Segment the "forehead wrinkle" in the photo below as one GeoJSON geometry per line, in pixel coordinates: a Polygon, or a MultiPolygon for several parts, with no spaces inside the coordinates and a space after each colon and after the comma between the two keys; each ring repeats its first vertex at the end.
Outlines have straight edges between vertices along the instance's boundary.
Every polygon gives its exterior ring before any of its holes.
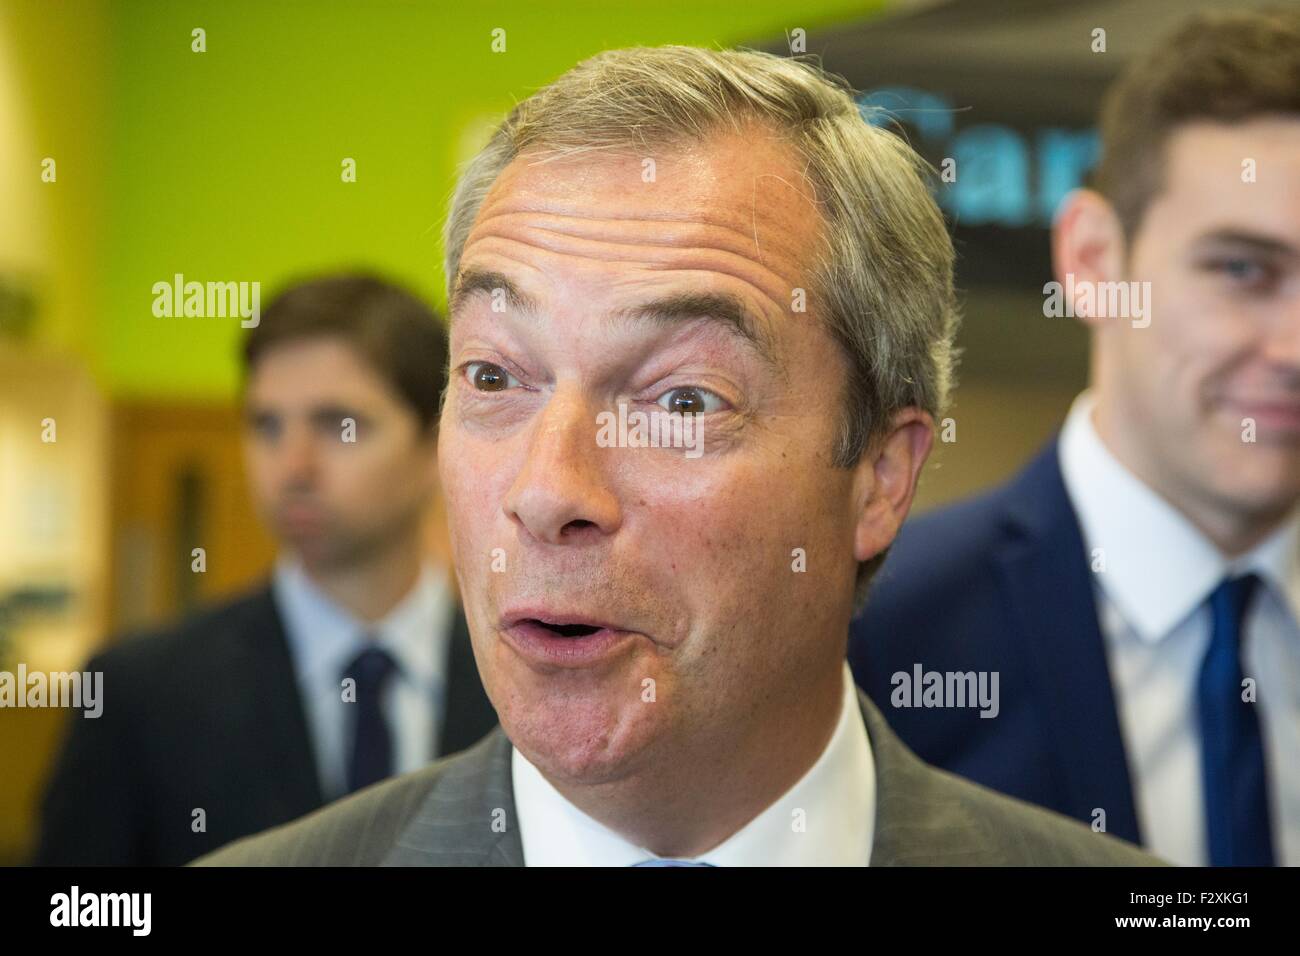
{"type": "Polygon", "coordinates": [[[761,216],[756,202],[752,215],[687,218],[666,215],[594,216],[533,209],[512,209],[482,214],[475,228],[476,240],[516,229],[530,233],[548,234],[615,246],[646,246],[668,248],[690,248],[680,245],[684,241],[703,239],[725,251],[757,254],[761,263],[762,251],[759,241],[760,229],[768,249],[793,262],[798,260],[799,244],[783,241],[788,230],[780,228],[780,221],[765,213],[761,216]],[[644,223],[644,229],[619,229],[622,225],[644,223]]]}
{"type": "MultiPolygon", "coordinates": [[[[743,132],[721,130],[700,140],[687,136],[681,144],[689,148],[682,168],[665,181],[679,183],[666,202],[631,203],[632,214],[623,213],[633,196],[646,197],[645,191],[592,189],[589,185],[591,158],[583,155],[575,168],[553,172],[539,180],[531,162],[532,150],[524,150],[500,176],[483,202],[471,234],[489,219],[531,214],[539,218],[554,217],[553,231],[582,233],[577,224],[588,222],[595,229],[623,222],[668,223],[686,227],[704,225],[731,232],[755,261],[762,264],[768,254],[775,253],[790,261],[796,274],[802,271],[806,243],[786,239],[795,232],[786,221],[791,215],[803,219],[809,204],[819,216],[822,211],[816,188],[808,173],[812,159],[778,131],[758,122],[743,132]],[[743,163],[745,175],[719,189],[716,167],[738,149],[753,162],[743,163]],[[775,182],[785,193],[784,197],[766,193],[775,182]],[[760,180],[765,188],[764,202],[759,202],[760,180]]],[[[604,170],[609,162],[640,163],[640,150],[614,149],[595,164],[604,170]]],[[[665,190],[661,182],[651,186],[651,199],[665,190]]]]}
{"type": "MultiPolygon", "coordinates": [[[[727,231],[732,242],[708,245],[684,245],[677,243],[618,242],[607,239],[580,238],[534,225],[516,226],[494,224],[487,228],[477,227],[470,244],[479,249],[491,248],[513,260],[517,258],[508,247],[517,245],[529,251],[540,250],[546,255],[570,258],[582,262],[631,263],[644,270],[708,272],[736,279],[752,287],[784,315],[786,297],[794,288],[808,285],[808,279],[800,279],[798,258],[784,257],[784,261],[773,261],[773,256],[786,251],[771,249],[763,262],[747,254],[750,237],[744,233],[727,231]]],[[[505,285],[503,277],[495,275],[491,280],[462,283],[464,293],[454,288],[449,311],[454,324],[455,312],[475,293],[499,287],[508,299],[519,302],[519,311],[536,312],[538,303],[521,294],[511,299],[513,287],[505,285]]],[[[534,265],[527,266],[545,277],[549,269],[534,265]]],[[[468,277],[470,269],[461,273],[468,277]]]]}

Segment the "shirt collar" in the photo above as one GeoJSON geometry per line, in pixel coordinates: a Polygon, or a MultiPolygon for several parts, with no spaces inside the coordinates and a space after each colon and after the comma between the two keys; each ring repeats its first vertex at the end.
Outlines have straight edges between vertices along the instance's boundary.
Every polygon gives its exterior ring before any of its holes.
{"type": "Polygon", "coordinates": [[[430,563],[423,564],[415,585],[387,615],[375,622],[363,622],[332,600],[309,576],[299,559],[283,554],[276,560],[272,584],[277,603],[285,618],[286,630],[299,678],[309,684],[338,682],[348,664],[363,649],[366,635],[374,635],[375,644],[391,653],[403,677],[432,691],[441,678],[443,663],[438,650],[446,646],[436,638],[445,630],[452,611],[450,590],[444,572],[430,563]]]}
{"type": "Polygon", "coordinates": [[[1268,587],[1281,596],[1292,619],[1300,622],[1300,507],[1278,530],[1233,564],[1233,573],[1243,573],[1248,570],[1253,571],[1260,576],[1268,587]]]}
{"type": "MultiPolygon", "coordinates": [[[[843,699],[840,717],[831,739],[813,766],[780,798],[716,848],[692,860],[721,866],[750,866],[867,865],[871,853],[875,814],[875,768],[853,678],[846,662],[843,671],[843,699]]],[[[517,749],[512,749],[512,782],[527,866],[627,866],[656,858],[655,854],[633,844],[569,803],[517,749]]]]}
{"type": "Polygon", "coordinates": [[[1095,570],[1094,579],[1143,641],[1158,642],[1199,607],[1225,576],[1254,571],[1286,600],[1294,618],[1300,605],[1300,570],[1296,563],[1300,528],[1299,509],[1279,529],[1253,549],[1231,561],[1175,507],[1126,468],[1100,439],[1091,416],[1096,403],[1090,391],[1083,391],[1073,403],[1061,434],[1058,451],[1063,478],[1087,547],[1090,568],[1104,561],[1104,570],[1095,570]]]}

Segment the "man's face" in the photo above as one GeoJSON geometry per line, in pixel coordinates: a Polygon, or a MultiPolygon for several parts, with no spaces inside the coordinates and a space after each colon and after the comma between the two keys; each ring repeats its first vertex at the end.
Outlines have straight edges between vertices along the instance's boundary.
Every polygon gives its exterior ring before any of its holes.
{"type": "Polygon", "coordinates": [[[308,567],[341,568],[382,551],[417,522],[436,481],[435,444],[431,437],[421,435],[417,415],[355,351],[340,339],[326,337],[286,342],[269,349],[252,369],[245,394],[245,454],[251,489],[261,516],[281,543],[300,555],[308,567]],[[351,432],[344,419],[356,422],[351,432]]]}
{"type": "Polygon", "coordinates": [[[797,165],[775,142],[758,135],[657,151],[653,181],[645,181],[643,157],[600,155],[533,166],[522,156],[503,172],[483,205],[461,256],[461,287],[482,289],[452,298],[451,381],[440,430],[439,461],[457,567],[482,678],[511,740],[528,758],[550,774],[585,783],[616,780],[691,742],[730,741],[798,700],[805,681],[821,679],[842,660],[854,571],[851,473],[831,466],[830,454],[841,414],[845,364],[814,311],[792,312],[793,289],[813,290],[807,266],[819,236],[819,215],[797,165]],[[598,441],[598,416],[622,403],[632,412],[700,411],[704,445],[698,458],[674,447],[608,447],[598,441]],[[727,295],[743,308],[761,347],[725,319],[724,309],[683,296],[727,295]],[[542,624],[586,624],[566,636],[542,624]],[[636,310],[659,301],[658,318],[636,310]],[[806,555],[806,572],[795,571],[798,552],[806,555]]]}
{"type": "Polygon", "coordinates": [[[1104,361],[1112,362],[1123,397],[1115,413],[1128,416],[1138,431],[1142,466],[1164,487],[1231,513],[1275,513],[1289,508],[1300,494],[1300,118],[1267,118],[1234,125],[1200,123],[1183,126],[1167,144],[1165,189],[1150,203],[1133,242],[1128,269],[1130,279],[1150,281],[1153,306],[1150,327],[1136,328],[1125,322],[1108,331],[1104,361]],[[1254,161],[1255,182],[1242,182],[1244,161],[1254,161]],[[1249,423],[1254,421],[1254,442],[1242,440],[1249,423]]]}

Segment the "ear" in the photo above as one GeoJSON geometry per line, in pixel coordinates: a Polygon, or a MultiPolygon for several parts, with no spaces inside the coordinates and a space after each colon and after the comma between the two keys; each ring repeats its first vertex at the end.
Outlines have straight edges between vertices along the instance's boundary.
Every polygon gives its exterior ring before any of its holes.
{"type": "MultiPolygon", "coordinates": [[[[1095,284],[1122,280],[1126,254],[1123,229],[1118,215],[1108,200],[1094,190],[1076,189],[1066,196],[1059,207],[1052,226],[1052,252],[1054,275],[1064,288],[1069,288],[1067,277],[1072,276],[1075,290],[1081,289],[1084,283],[1095,284]]],[[[1106,324],[1107,319],[1087,314],[1087,309],[1080,309],[1077,296],[1073,314],[1091,328],[1106,324]]]]}
{"type": "Polygon", "coordinates": [[[867,451],[856,467],[854,479],[854,495],[856,522],[854,543],[856,561],[867,561],[883,551],[891,544],[910,509],[921,469],[931,450],[934,439],[934,422],[928,412],[910,407],[895,413],[890,425],[890,431],[867,451]]]}

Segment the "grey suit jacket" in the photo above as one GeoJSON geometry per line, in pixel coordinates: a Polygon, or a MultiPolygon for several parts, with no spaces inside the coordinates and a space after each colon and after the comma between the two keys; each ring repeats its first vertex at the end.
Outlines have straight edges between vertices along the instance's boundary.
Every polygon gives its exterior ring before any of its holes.
{"type": "MultiPolygon", "coordinates": [[[[499,725],[472,748],[417,771],[373,785],[293,822],[235,842],[194,862],[203,866],[523,866],[524,860],[515,814],[511,776],[511,744],[499,725]]],[[[858,693],[877,771],[877,815],[870,865],[1162,865],[1133,846],[1057,814],[1002,795],[925,764],[898,739],[866,694],[858,693]]]]}

